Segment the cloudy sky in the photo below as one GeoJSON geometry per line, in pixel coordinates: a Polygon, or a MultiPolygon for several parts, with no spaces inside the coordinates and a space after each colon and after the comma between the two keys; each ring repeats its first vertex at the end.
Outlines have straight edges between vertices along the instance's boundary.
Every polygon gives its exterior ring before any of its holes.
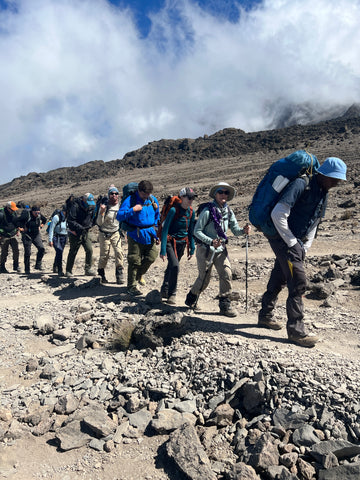
{"type": "Polygon", "coordinates": [[[33,171],[42,172],[63,166],[78,165],[95,159],[112,160],[151,141],[166,138],[198,137],[226,127],[234,127],[249,131],[269,128],[277,111],[287,104],[315,103],[319,108],[360,102],[360,0],[60,0],[0,0],[0,93],[1,97],[0,120],[0,184],[33,171]]]}

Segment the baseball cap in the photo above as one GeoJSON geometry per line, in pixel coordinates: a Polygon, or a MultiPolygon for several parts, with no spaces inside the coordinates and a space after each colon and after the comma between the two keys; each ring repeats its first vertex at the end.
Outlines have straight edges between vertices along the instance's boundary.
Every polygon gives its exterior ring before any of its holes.
{"type": "Polygon", "coordinates": [[[180,190],[179,195],[180,197],[187,196],[190,198],[194,198],[197,197],[196,193],[194,191],[191,187],[185,187],[180,190]]]}
{"type": "Polygon", "coordinates": [[[8,202],[7,203],[7,207],[9,208],[13,211],[17,211],[18,209],[15,202],[11,201],[10,201],[8,202]]]}
{"type": "Polygon", "coordinates": [[[84,198],[85,198],[88,205],[91,206],[95,206],[94,195],[90,193],[86,193],[84,196],[84,198]]]}

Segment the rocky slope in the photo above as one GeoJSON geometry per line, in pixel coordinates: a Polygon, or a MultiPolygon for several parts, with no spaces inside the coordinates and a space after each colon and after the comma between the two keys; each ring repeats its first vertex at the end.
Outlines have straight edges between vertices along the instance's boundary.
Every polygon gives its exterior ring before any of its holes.
{"type": "MultiPolygon", "coordinates": [[[[238,193],[232,204],[240,223],[247,222],[246,207],[263,172],[272,161],[305,145],[322,161],[333,154],[347,161],[349,181],[331,193],[327,215],[306,262],[309,284],[305,299],[308,327],[323,339],[314,349],[307,350],[288,343],[284,331],[265,331],[257,327],[257,311],[274,259],[262,234],[254,232],[250,235],[248,270],[248,308],[245,312],[245,239],[230,237],[229,253],[233,268],[234,300],[239,316],[232,320],[218,315],[216,276],[199,300],[201,310],[195,314],[184,308],[184,298],[196,275],[196,263],[182,261],[177,308],[160,303],[159,292],[165,265],[158,259],[147,275],[143,298],[129,298],[124,287],[116,286],[112,257],[106,270],[111,284],[101,286],[98,278],[83,277],[84,256],[80,250],[75,266],[73,279],[62,279],[51,273],[54,252],[48,247],[44,261],[45,273],[26,276],[13,273],[0,275],[0,476],[7,479],[99,480],[201,480],[279,479],[302,480],[358,479],[360,474],[360,397],[359,392],[360,350],[358,317],[360,273],[359,242],[360,238],[359,179],[359,120],[353,119],[320,130],[309,139],[301,126],[285,141],[279,131],[265,133],[274,136],[268,146],[244,153],[235,153],[240,143],[246,149],[248,135],[233,129],[214,134],[222,148],[200,149],[201,140],[187,141],[189,152],[177,145],[164,163],[140,170],[125,167],[105,177],[96,177],[98,163],[92,163],[92,176],[85,177],[86,165],[80,178],[63,170],[64,184],[41,182],[12,192],[11,199],[28,203],[39,199],[47,215],[71,193],[105,193],[111,182],[120,187],[130,180],[151,179],[159,199],[185,185],[193,185],[199,194],[198,203],[206,199],[211,185],[220,179],[236,185],[238,193]],[[285,150],[275,147],[275,137],[285,150]],[[188,153],[197,150],[196,160],[188,153]]],[[[149,149],[149,158],[161,158],[158,141],[133,155],[139,163],[149,149]]],[[[276,318],[285,319],[285,295],[280,296],[276,318]]],[[[94,257],[99,256],[96,228],[93,232],[94,257]]],[[[0,202],[10,199],[6,189],[2,191],[0,202]]]]}

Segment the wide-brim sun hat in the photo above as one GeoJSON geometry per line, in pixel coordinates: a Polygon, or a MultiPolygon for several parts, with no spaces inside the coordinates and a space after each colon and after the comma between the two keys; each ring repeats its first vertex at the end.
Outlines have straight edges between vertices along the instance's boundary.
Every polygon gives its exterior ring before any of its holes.
{"type": "Polygon", "coordinates": [[[328,177],[346,181],[346,175],[347,167],[345,163],[340,159],[336,157],[329,157],[323,163],[318,170],[318,173],[328,177]]]}
{"type": "Polygon", "coordinates": [[[210,190],[209,195],[211,198],[215,198],[216,191],[220,189],[221,190],[225,190],[229,191],[229,194],[227,200],[229,201],[233,199],[236,194],[236,189],[227,183],[225,182],[218,182],[217,184],[213,186],[210,190]]]}

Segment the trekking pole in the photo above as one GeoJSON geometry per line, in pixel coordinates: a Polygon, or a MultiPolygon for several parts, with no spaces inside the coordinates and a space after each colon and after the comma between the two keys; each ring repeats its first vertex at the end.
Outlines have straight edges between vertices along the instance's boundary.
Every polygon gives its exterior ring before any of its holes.
{"type": "Polygon", "coordinates": [[[245,310],[247,313],[248,309],[248,250],[249,236],[250,235],[246,234],[246,265],[245,272],[246,276],[245,285],[246,291],[245,310]]]}

